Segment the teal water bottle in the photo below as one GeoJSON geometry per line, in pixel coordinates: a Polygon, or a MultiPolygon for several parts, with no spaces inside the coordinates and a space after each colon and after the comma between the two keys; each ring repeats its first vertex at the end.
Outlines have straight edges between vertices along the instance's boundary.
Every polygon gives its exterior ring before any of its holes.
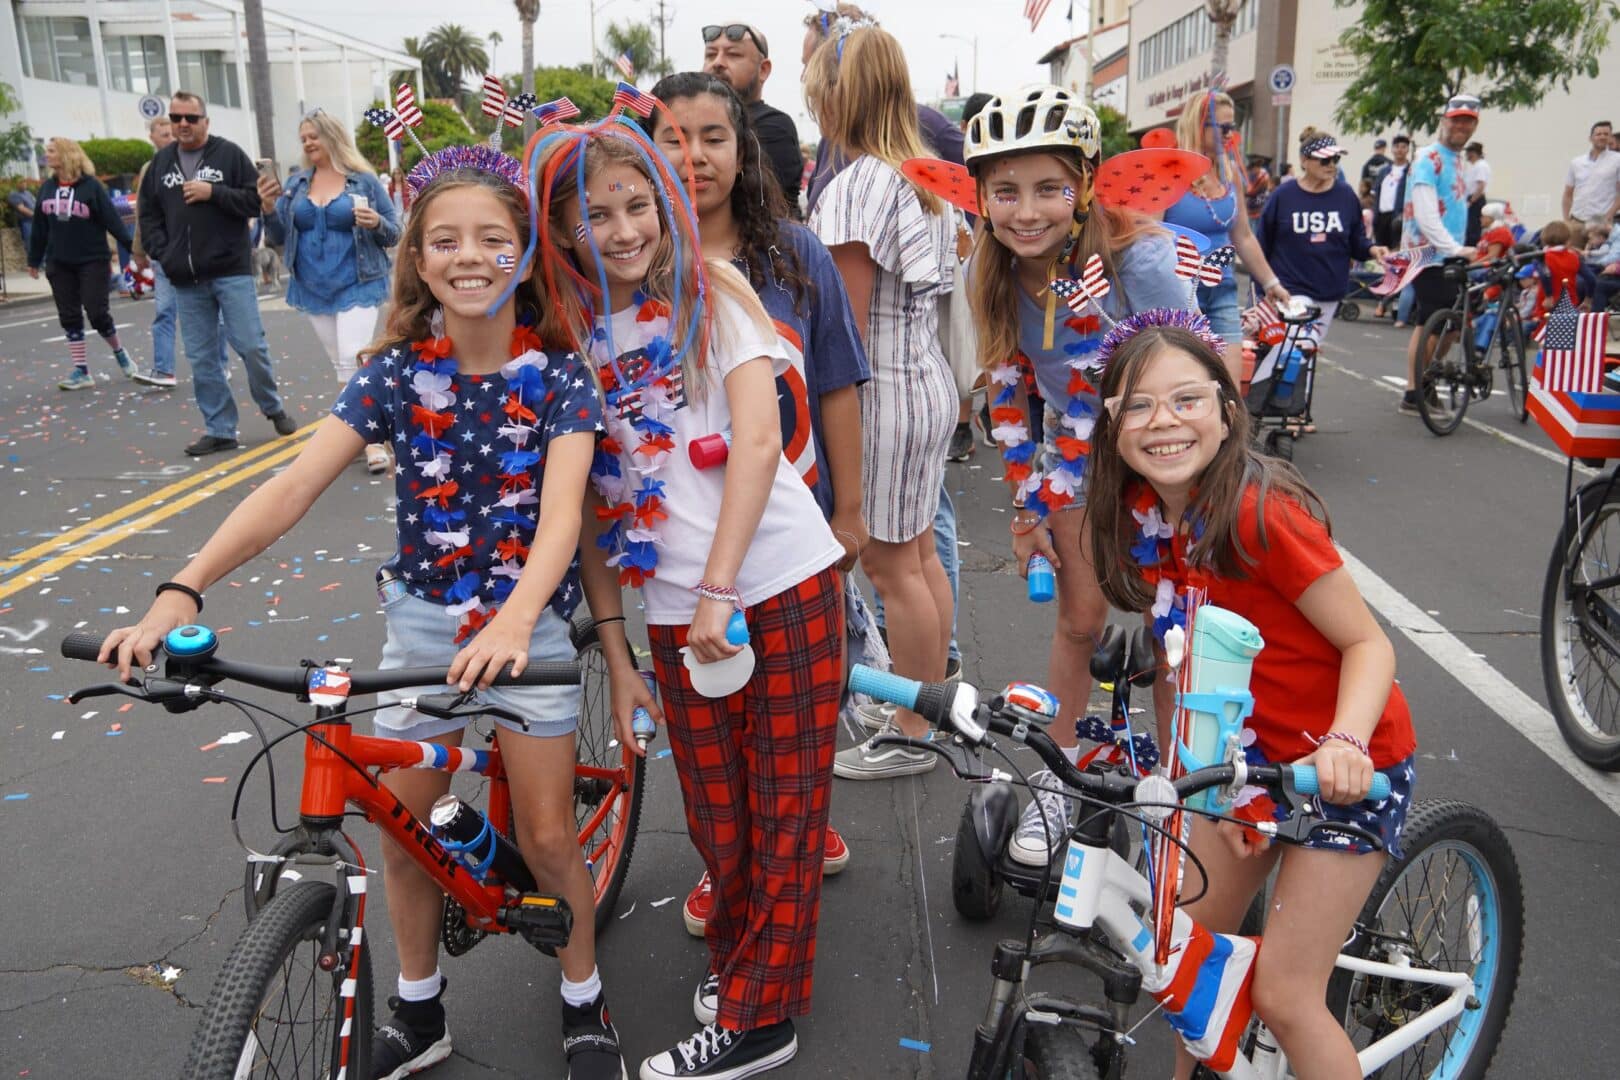
{"type": "Polygon", "coordinates": [[[1027,569],[1028,600],[1039,603],[1049,603],[1055,596],[1055,576],[1051,564],[1043,555],[1036,553],[1030,557],[1027,569]]]}
{"type": "MultiPolygon", "coordinates": [[[[1178,695],[1178,704],[1188,714],[1184,741],[1176,747],[1182,766],[1191,771],[1223,760],[1230,740],[1237,737],[1254,704],[1249,688],[1254,658],[1265,645],[1256,627],[1240,615],[1207,603],[1196,610],[1188,656],[1183,662],[1191,665],[1187,691],[1178,695]]],[[[1217,812],[1225,807],[1215,788],[1186,799],[1188,806],[1217,812]]]]}

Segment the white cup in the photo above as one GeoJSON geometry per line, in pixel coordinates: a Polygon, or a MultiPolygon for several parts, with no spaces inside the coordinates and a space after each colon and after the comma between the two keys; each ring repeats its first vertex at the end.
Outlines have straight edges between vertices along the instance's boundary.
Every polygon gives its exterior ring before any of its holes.
{"type": "Polygon", "coordinates": [[[356,194],[351,196],[352,203],[355,210],[369,209],[370,205],[369,196],[356,194]]]}

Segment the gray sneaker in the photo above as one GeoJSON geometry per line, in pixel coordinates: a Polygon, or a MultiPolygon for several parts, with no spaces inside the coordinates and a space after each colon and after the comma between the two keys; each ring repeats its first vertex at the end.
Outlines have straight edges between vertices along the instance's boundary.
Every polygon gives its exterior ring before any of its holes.
{"type": "Polygon", "coordinates": [[[869,703],[856,705],[854,709],[855,718],[863,727],[872,732],[881,732],[892,726],[897,707],[889,703],[867,702],[869,703]]]}
{"type": "Polygon", "coordinates": [[[899,728],[891,725],[886,727],[871,739],[836,754],[833,769],[835,776],[853,780],[873,780],[920,774],[931,771],[936,766],[936,755],[929,751],[900,745],[874,746],[876,737],[887,734],[901,734],[899,728]]]}
{"type": "MultiPolygon", "coordinates": [[[[1056,850],[1061,850],[1068,838],[1072,799],[1054,790],[1036,790],[1024,811],[1015,834],[1009,845],[1009,854],[1014,861],[1023,865],[1037,867],[1049,865],[1056,850]],[[1048,848],[1048,839],[1054,847],[1048,848]]],[[[1050,770],[1041,770],[1030,777],[1032,786],[1056,789],[1063,786],[1050,770]]]]}

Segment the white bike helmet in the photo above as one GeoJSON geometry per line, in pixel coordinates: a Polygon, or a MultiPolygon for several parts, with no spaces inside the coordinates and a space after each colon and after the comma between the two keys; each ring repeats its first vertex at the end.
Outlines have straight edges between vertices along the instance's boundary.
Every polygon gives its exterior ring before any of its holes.
{"type": "Polygon", "coordinates": [[[964,139],[964,161],[970,169],[992,158],[1012,153],[1034,151],[1075,151],[1094,165],[1100,157],[1101,125],[1096,115],[1075,93],[1051,84],[1031,84],[1011,94],[994,96],[969,122],[964,139]]]}

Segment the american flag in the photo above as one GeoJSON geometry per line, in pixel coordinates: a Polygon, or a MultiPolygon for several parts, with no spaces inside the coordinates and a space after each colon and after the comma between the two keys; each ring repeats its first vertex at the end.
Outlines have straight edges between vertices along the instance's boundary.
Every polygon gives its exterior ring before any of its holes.
{"type": "Polygon", "coordinates": [[[1370,287],[1370,291],[1381,296],[1393,295],[1400,292],[1423,270],[1439,262],[1440,256],[1437,250],[1429,246],[1407,248],[1390,254],[1384,263],[1385,277],[1376,285],[1370,287]]]}
{"type": "Polygon", "coordinates": [[[580,115],[580,111],[568,97],[561,97],[550,102],[536,106],[532,110],[534,115],[542,127],[548,124],[563,121],[580,115]]]}
{"type": "Polygon", "coordinates": [[[1192,280],[1197,277],[1201,266],[1201,259],[1196,245],[1190,237],[1178,234],[1175,241],[1176,263],[1174,271],[1177,277],[1187,280],[1192,280]]]}
{"type": "Polygon", "coordinates": [[[623,108],[642,116],[651,116],[658,100],[625,82],[621,82],[617,85],[612,102],[612,108],[623,108]]]}
{"type": "Polygon", "coordinates": [[[1566,291],[1548,317],[1542,347],[1542,386],[1550,392],[1597,393],[1602,389],[1603,366],[1609,319],[1608,312],[1581,313],[1576,311],[1566,291]]]}
{"type": "Polygon", "coordinates": [[[1198,270],[1198,279],[1200,284],[1212,288],[1221,284],[1226,268],[1232,265],[1235,260],[1235,249],[1228,244],[1213,251],[1201,261],[1198,270]]]}
{"type": "Polygon", "coordinates": [[[320,668],[311,671],[308,677],[308,696],[311,703],[330,707],[341,704],[349,696],[351,685],[349,673],[333,668],[320,668]]]}
{"type": "Polygon", "coordinates": [[[1055,279],[1049,285],[1054,295],[1061,299],[1076,313],[1083,312],[1089,303],[1096,302],[1100,311],[1102,299],[1110,293],[1111,285],[1107,278],[1100,255],[1094,254],[1088,258],[1079,280],[1067,279],[1055,279]]]}
{"type": "Polygon", "coordinates": [[[1093,252],[1087,259],[1082,272],[1082,282],[1087,292],[1095,299],[1099,301],[1109,293],[1111,285],[1107,277],[1101,255],[1093,252]]]}
{"type": "Polygon", "coordinates": [[[413,128],[420,125],[423,120],[423,115],[416,103],[414,90],[409,83],[402,83],[395,93],[395,111],[400,121],[404,126],[413,128]]]}
{"type": "Polygon", "coordinates": [[[499,78],[487,72],[483,81],[484,94],[481,106],[483,115],[493,118],[502,117],[506,110],[508,96],[499,78]]]}
{"type": "Polygon", "coordinates": [[[1051,0],[1026,0],[1024,12],[1025,16],[1030,22],[1030,30],[1033,34],[1050,5],[1051,0]]]}
{"type": "Polygon", "coordinates": [[[535,107],[537,99],[534,95],[525,93],[513,98],[508,101],[503,112],[503,119],[505,124],[510,127],[521,127],[528,112],[535,107]]]}
{"type": "Polygon", "coordinates": [[[391,110],[373,107],[366,110],[364,116],[367,122],[384,130],[386,138],[393,142],[405,137],[405,128],[399,121],[397,116],[391,110]]]}
{"type": "Polygon", "coordinates": [[[1241,315],[1241,325],[1244,334],[1254,340],[1273,345],[1281,341],[1285,334],[1285,329],[1275,305],[1265,297],[1258,297],[1253,306],[1243,311],[1241,315]]]}
{"type": "Polygon", "coordinates": [[[636,73],[630,55],[627,51],[623,51],[615,58],[614,63],[617,68],[624,76],[626,80],[634,80],[636,73]]]}

